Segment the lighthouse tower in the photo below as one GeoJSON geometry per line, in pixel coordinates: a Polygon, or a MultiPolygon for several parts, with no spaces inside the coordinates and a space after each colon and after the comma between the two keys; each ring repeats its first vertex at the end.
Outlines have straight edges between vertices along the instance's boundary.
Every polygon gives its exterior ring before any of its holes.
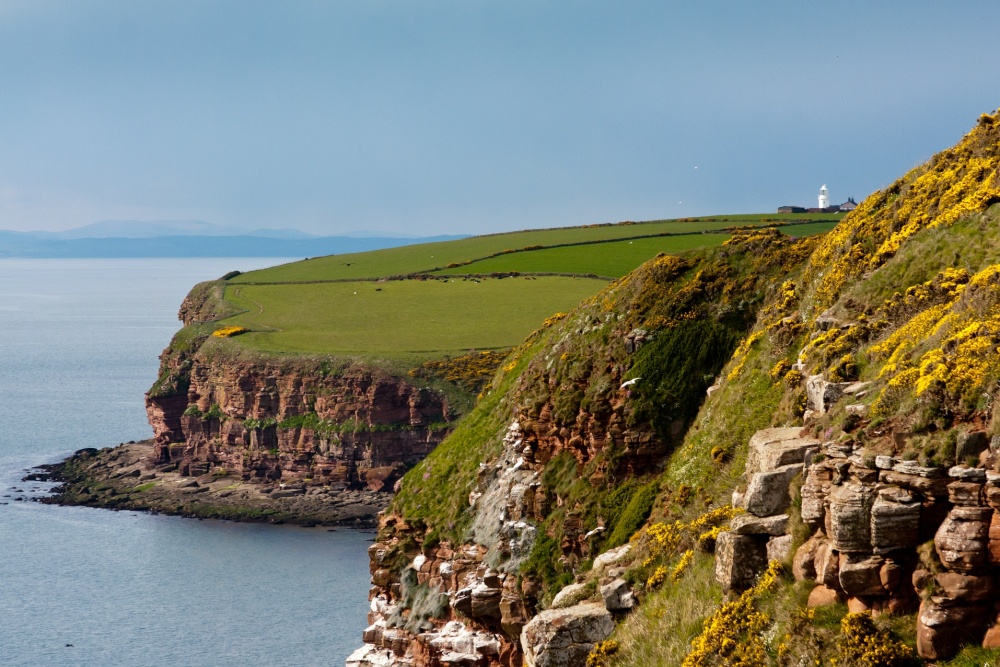
{"type": "Polygon", "coordinates": [[[819,189],[818,202],[819,208],[822,209],[829,207],[829,193],[826,185],[825,184],[819,189]]]}

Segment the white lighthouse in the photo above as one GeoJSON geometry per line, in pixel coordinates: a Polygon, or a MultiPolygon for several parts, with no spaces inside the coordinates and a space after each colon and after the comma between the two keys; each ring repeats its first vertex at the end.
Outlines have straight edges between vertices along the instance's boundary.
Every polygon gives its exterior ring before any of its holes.
{"type": "Polygon", "coordinates": [[[829,193],[826,185],[825,184],[819,189],[818,202],[819,208],[822,209],[829,207],[829,193]]]}

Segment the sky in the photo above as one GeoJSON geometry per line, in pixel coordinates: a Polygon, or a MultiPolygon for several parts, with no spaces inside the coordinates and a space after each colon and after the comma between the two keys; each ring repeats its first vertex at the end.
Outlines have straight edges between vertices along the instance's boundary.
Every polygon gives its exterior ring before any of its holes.
{"type": "Polygon", "coordinates": [[[834,203],[863,198],[960,139],[981,114],[1000,107],[1000,75],[995,51],[1000,2],[985,1],[740,1],[350,0],[171,0],[0,0],[0,229],[58,231],[104,220],[193,219],[246,228],[292,228],[328,235],[363,230],[412,235],[485,233],[518,229],[744,212],[772,212],[785,203],[814,207],[819,186],[827,184],[834,203]]]}

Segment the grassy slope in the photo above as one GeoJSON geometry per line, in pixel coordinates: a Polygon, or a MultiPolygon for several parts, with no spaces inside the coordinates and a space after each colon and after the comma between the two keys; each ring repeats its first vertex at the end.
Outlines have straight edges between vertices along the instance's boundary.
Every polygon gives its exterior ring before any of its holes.
{"type": "MultiPolygon", "coordinates": [[[[869,348],[942,299],[921,287],[945,269],[962,268],[973,274],[1000,260],[1000,204],[980,213],[990,202],[1000,200],[1000,164],[999,117],[981,122],[957,147],[943,152],[884,191],[874,194],[822,242],[808,263],[792,297],[775,296],[754,329],[763,335],[726,368],[730,377],[705,405],[677,455],[669,462],[663,478],[666,489],[686,483],[708,496],[723,497],[737,484],[745,462],[747,437],[759,427],[799,423],[795,406],[801,388],[770,373],[779,361],[793,362],[799,349],[814,338],[810,319],[801,328],[787,327],[785,337],[777,326],[782,316],[796,310],[815,318],[825,307],[849,322],[864,314],[874,321],[871,328],[849,340],[834,337],[815,345],[806,356],[810,372],[833,373],[846,354],[856,362],[856,378],[875,381],[880,389],[893,374],[883,375],[885,358],[870,354],[869,348]],[[736,446],[731,462],[721,467],[712,460],[711,450],[736,446]],[[895,294],[897,305],[886,320],[886,300],[895,294]],[[911,297],[901,298],[912,286],[911,297]]],[[[613,665],[676,665],[688,651],[699,621],[709,613],[709,607],[689,605],[666,625],[681,632],[663,632],[664,619],[644,612],[631,616],[617,632],[622,648],[613,665]]],[[[904,395],[914,390],[904,384],[897,390],[905,397],[892,404],[878,427],[852,434],[879,448],[878,435],[900,430],[935,452],[933,436],[921,436],[922,428],[941,433],[961,426],[963,420],[989,420],[989,411],[981,406],[962,404],[946,391],[928,391],[918,403],[904,395]]],[[[835,639],[845,608],[837,605],[794,633],[788,644],[808,657],[808,664],[829,662],[837,653],[835,639]]],[[[785,583],[761,607],[775,622],[768,634],[779,639],[787,631],[808,590],[785,583]]],[[[970,647],[947,665],[994,664],[1000,653],[970,647]]],[[[915,618],[907,615],[884,623],[912,647],[915,618]]],[[[711,569],[692,567],[683,587],[713,586],[711,569]]],[[[844,425],[844,415],[836,410],[815,428],[837,437],[844,425]]],[[[992,360],[981,364],[991,370],[976,378],[982,387],[993,386],[999,367],[995,348],[992,360]]],[[[646,605],[656,610],[678,593],[670,586],[651,596],[646,605]]],[[[777,639],[768,646],[767,664],[777,664],[777,639]]],[[[685,515],[667,504],[665,514],[685,515]]],[[[962,309],[953,307],[953,311],[961,324],[962,309]]],[[[975,297],[985,302],[988,296],[980,291],[975,297]]],[[[990,315],[983,303],[982,322],[990,315]]],[[[696,560],[710,560],[709,556],[696,555],[696,560]]],[[[874,390],[866,401],[879,396],[874,390]]]]}
{"type": "MultiPolygon", "coordinates": [[[[627,367],[644,355],[631,356],[624,347],[625,333],[640,326],[659,335],[655,340],[678,361],[698,357],[697,342],[670,334],[709,320],[715,323],[710,329],[723,334],[732,333],[735,344],[755,319],[756,310],[774,285],[784,277],[790,265],[803,262],[815,240],[792,241],[778,232],[758,232],[735,237],[726,247],[697,249],[680,258],[667,256],[648,263],[585,302],[562,321],[532,336],[508,361],[508,366],[460,428],[404,478],[403,487],[392,508],[410,522],[417,521],[434,534],[461,541],[472,517],[467,500],[479,462],[492,459],[516,406],[521,421],[536,419],[541,405],[552,404],[552,429],[572,428],[580,409],[595,415],[608,414],[621,395],[618,388],[623,378],[613,369],[627,367]]],[[[591,538],[594,553],[628,526],[621,537],[624,542],[643,522],[651,509],[640,501],[656,487],[645,484],[651,478],[636,480],[614,463],[624,452],[608,446],[580,468],[571,457],[561,456],[551,462],[542,478],[546,492],[563,500],[546,518],[541,531],[560,543],[563,522],[571,512],[579,516],[586,532],[596,527],[601,516],[607,531],[591,538]],[[599,472],[605,482],[594,485],[587,481],[599,472]]],[[[635,420],[634,433],[657,431],[656,415],[670,412],[655,381],[657,369],[653,363],[642,370],[646,383],[633,389],[622,417],[635,420]]],[[[695,369],[682,387],[670,386],[671,402],[687,403],[688,394],[696,407],[713,376],[695,369]]],[[[541,570],[529,572],[551,594],[572,574],[565,566],[546,567],[540,562],[541,570]]],[[[669,419],[689,420],[683,409],[669,419]]],[[[528,563],[528,569],[545,559],[539,555],[528,563]]],[[[731,347],[718,362],[719,367],[728,359],[731,347]]]]}

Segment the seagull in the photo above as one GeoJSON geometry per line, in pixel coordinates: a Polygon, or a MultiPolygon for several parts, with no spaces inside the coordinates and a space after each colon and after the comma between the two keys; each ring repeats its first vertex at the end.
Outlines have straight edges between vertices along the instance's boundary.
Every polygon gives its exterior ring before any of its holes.
{"type": "Polygon", "coordinates": [[[625,389],[632,386],[638,382],[641,378],[637,377],[627,381],[623,383],[620,387],[620,389],[625,389]]]}

